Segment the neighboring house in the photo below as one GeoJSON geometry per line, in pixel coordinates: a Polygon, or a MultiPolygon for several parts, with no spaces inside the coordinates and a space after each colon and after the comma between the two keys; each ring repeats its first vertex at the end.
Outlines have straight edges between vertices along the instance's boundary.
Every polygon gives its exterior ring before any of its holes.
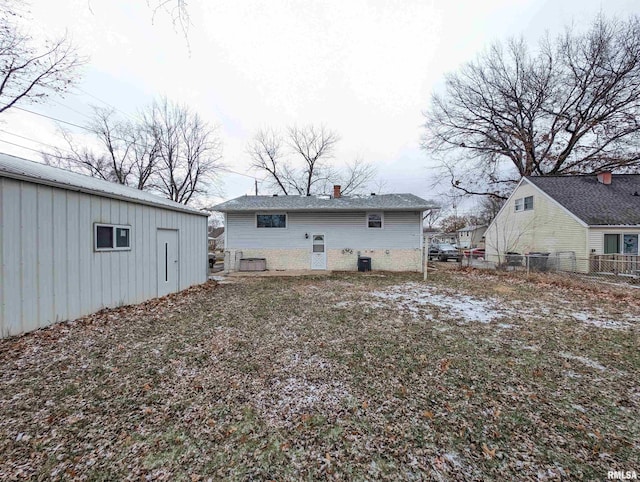
{"type": "Polygon", "coordinates": [[[638,240],[640,233],[640,174],[620,174],[602,173],[597,175],[527,177],[523,178],[487,230],[485,237],[487,259],[499,258],[507,252],[527,253],[531,252],[560,253],[574,253],[577,260],[577,269],[584,272],[589,271],[589,263],[585,260],[602,255],[617,255],[638,256],[638,240]]]}
{"type": "Polygon", "coordinates": [[[431,235],[431,242],[436,243],[445,243],[453,245],[457,245],[457,233],[453,232],[448,232],[446,233],[440,232],[431,235]]]}
{"type": "Polygon", "coordinates": [[[423,229],[423,238],[424,238],[423,242],[426,246],[430,245],[433,238],[437,235],[441,233],[439,229],[426,227],[424,228],[423,229]]]}
{"type": "Polygon", "coordinates": [[[0,153],[0,337],[12,336],[44,327],[58,321],[74,319],[101,309],[136,303],[207,281],[207,214],[139,190],[0,153]]]}
{"type": "Polygon", "coordinates": [[[484,235],[487,229],[487,225],[469,225],[457,231],[458,245],[459,248],[472,248],[479,247],[483,242],[484,235]]]}
{"type": "Polygon", "coordinates": [[[225,230],[224,227],[218,227],[210,229],[209,234],[209,250],[213,252],[217,250],[222,251],[224,250],[224,234],[225,230]]]}
{"type": "Polygon", "coordinates": [[[243,196],[215,206],[215,210],[223,212],[225,216],[225,249],[228,254],[225,258],[225,271],[237,270],[238,258],[265,258],[267,270],[358,270],[358,256],[371,258],[372,270],[407,271],[422,271],[422,212],[435,206],[431,203],[412,194],[394,194],[346,197],[340,195],[340,186],[334,186],[334,196],[243,196]]]}

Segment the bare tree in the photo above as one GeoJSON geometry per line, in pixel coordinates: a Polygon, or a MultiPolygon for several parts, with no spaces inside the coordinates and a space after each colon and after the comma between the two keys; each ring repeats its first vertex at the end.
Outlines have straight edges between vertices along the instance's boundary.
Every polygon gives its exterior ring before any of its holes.
{"type": "Polygon", "coordinates": [[[625,21],[609,20],[599,16],[588,31],[581,33],[569,28],[556,40],[543,39],[536,54],[532,54],[523,40],[513,40],[504,45],[496,45],[456,72],[447,76],[445,95],[433,95],[430,109],[425,114],[426,132],[422,147],[441,156],[445,173],[454,187],[468,194],[492,195],[505,198],[522,176],[567,174],[613,170],[622,171],[640,166],[640,22],[636,15],[625,21]]]}
{"type": "Polygon", "coordinates": [[[170,199],[187,205],[195,195],[206,193],[211,182],[215,180],[218,169],[222,167],[222,145],[215,128],[206,123],[198,114],[193,112],[186,106],[171,102],[165,98],[158,102],[154,102],[145,113],[144,123],[153,137],[157,152],[158,162],[154,188],[170,199]]]}
{"type": "Polygon", "coordinates": [[[302,168],[293,168],[288,165],[284,165],[285,178],[291,190],[303,195],[311,195],[316,184],[321,184],[329,181],[333,173],[332,169],[325,161],[332,157],[335,146],[340,138],[336,133],[327,129],[323,126],[319,127],[310,125],[303,127],[292,127],[288,129],[288,144],[301,162],[302,168]]]}
{"type": "Polygon", "coordinates": [[[258,170],[264,171],[269,175],[272,182],[283,194],[288,195],[287,182],[282,171],[283,157],[285,155],[283,145],[283,140],[280,134],[271,129],[262,129],[256,133],[252,140],[250,140],[247,148],[247,152],[251,158],[252,162],[252,167],[258,170]]]}
{"type": "Polygon", "coordinates": [[[0,0],[0,114],[18,104],[41,102],[53,94],[62,94],[76,82],[79,69],[87,60],[79,56],[67,35],[55,40],[45,42],[43,46],[37,46],[35,39],[22,30],[19,24],[20,16],[11,0],[0,0]]]}
{"type": "Polygon", "coordinates": [[[200,116],[185,106],[163,99],[148,106],[140,115],[141,119],[137,122],[118,119],[114,110],[95,108],[93,119],[87,127],[96,137],[101,147],[93,149],[77,142],[68,131],[61,131],[68,147],[43,154],[45,162],[78,171],[91,176],[145,190],[157,191],[173,201],[187,204],[200,194],[206,194],[216,179],[217,170],[221,167],[222,145],[215,128],[203,121],[200,116]]]}
{"type": "Polygon", "coordinates": [[[358,193],[374,178],[376,171],[374,167],[370,164],[366,163],[361,159],[357,159],[352,162],[347,164],[343,171],[339,171],[335,179],[332,183],[339,184],[343,195],[348,195],[358,193]]]}
{"type": "Polygon", "coordinates": [[[148,5],[152,11],[152,21],[155,21],[156,14],[163,13],[168,15],[172,22],[174,29],[181,32],[188,44],[188,38],[189,28],[191,25],[191,20],[189,12],[188,3],[186,0],[147,0],[148,5]]]}
{"type": "Polygon", "coordinates": [[[257,170],[266,173],[273,187],[284,194],[310,195],[328,191],[332,184],[340,184],[344,195],[353,194],[361,189],[371,181],[375,174],[375,168],[359,159],[347,164],[343,169],[335,168],[330,164],[339,136],[323,126],[308,125],[304,127],[292,127],[288,129],[286,139],[276,131],[269,129],[260,130],[248,144],[247,151],[252,161],[252,167],[257,170]]]}
{"type": "Polygon", "coordinates": [[[495,196],[486,196],[481,198],[479,205],[478,218],[482,224],[490,224],[500,211],[506,200],[502,198],[495,196]]]}
{"type": "Polygon", "coordinates": [[[79,144],[69,131],[61,129],[60,133],[68,145],[65,149],[58,149],[43,154],[46,163],[76,171],[105,180],[142,189],[146,188],[156,170],[157,158],[157,146],[147,127],[118,119],[115,110],[94,106],[92,119],[87,126],[88,130],[94,134],[100,148],[89,148],[83,142],[79,144]]]}

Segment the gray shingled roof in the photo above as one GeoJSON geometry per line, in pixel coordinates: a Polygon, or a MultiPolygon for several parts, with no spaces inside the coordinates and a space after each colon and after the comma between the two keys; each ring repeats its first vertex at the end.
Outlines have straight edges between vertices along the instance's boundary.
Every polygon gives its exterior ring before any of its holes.
{"type": "Polygon", "coordinates": [[[65,189],[143,204],[150,205],[172,210],[207,216],[209,214],[204,212],[141,190],[87,176],[9,155],[0,152],[0,177],[5,177],[58,187],[65,189]]]}
{"type": "Polygon", "coordinates": [[[527,177],[526,179],[546,193],[588,225],[640,225],[640,174],[613,174],[611,184],[606,185],[599,182],[596,175],[562,176],[527,177]]]}
{"type": "Polygon", "coordinates": [[[412,194],[386,194],[384,195],[360,196],[333,198],[314,196],[242,196],[214,206],[213,210],[224,212],[288,211],[302,211],[311,212],[376,210],[387,211],[421,211],[438,207],[435,204],[412,194]]]}

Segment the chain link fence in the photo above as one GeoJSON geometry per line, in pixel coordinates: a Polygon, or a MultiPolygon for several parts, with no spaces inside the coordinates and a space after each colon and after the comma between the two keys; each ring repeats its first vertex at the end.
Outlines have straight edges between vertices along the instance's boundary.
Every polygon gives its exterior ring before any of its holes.
{"type": "Polygon", "coordinates": [[[495,270],[528,276],[546,274],[567,277],[582,283],[594,283],[615,284],[625,288],[640,288],[640,256],[620,255],[595,255],[588,258],[578,257],[571,251],[550,253],[533,253],[523,254],[511,252],[497,255],[486,255],[482,253],[471,253],[463,256],[460,263],[462,267],[495,270]]]}

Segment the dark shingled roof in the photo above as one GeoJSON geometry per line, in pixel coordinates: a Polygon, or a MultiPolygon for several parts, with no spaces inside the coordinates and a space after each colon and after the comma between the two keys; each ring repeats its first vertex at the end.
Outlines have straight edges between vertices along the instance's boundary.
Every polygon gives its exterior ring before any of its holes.
{"type": "Polygon", "coordinates": [[[296,195],[284,196],[242,196],[214,206],[213,210],[224,212],[286,211],[326,212],[331,211],[356,211],[369,210],[392,211],[421,211],[436,208],[435,204],[412,194],[386,194],[384,195],[362,196],[345,196],[338,198],[330,198],[318,196],[300,196],[296,195]]]}
{"type": "Polygon", "coordinates": [[[640,174],[613,174],[611,184],[606,185],[599,182],[596,175],[526,177],[527,181],[531,182],[588,225],[640,225],[640,174]]]}

